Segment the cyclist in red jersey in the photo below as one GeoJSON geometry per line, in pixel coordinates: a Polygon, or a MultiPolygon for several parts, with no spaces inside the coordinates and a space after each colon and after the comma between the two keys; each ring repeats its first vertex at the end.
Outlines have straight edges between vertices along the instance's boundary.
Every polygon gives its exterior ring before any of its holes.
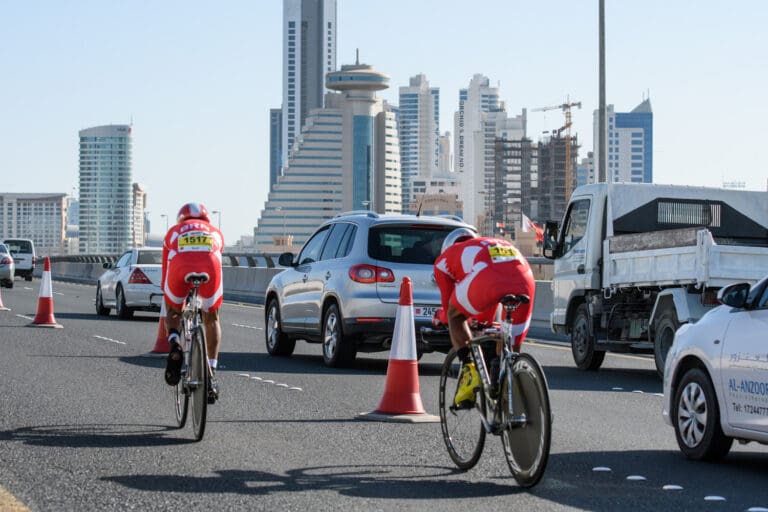
{"type": "MultiPolygon", "coordinates": [[[[192,285],[185,281],[185,276],[191,272],[208,274],[209,280],[199,286],[198,294],[202,301],[202,317],[205,327],[209,365],[215,376],[221,337],[221,332],[218,311],[223,299],[222,256],[224,242],[222,233],[210,223],[207,209],[200,203],[191,202],[184,205],[179,211],[176,224],[170,228],[164,239],[162,263],[162,278],[164,297],[167,311],[166,324],[170,349],[164,378],[168,384],[173,386],[179,383],[182,360],[182,350],[179,338],[180,317],[183,304],[192,285]]],[[[218,382],[212,377],[209,392],[209,400],[218,399],[218,382]]]]}
{"type": "MultiPolygon", "coordinates": [[[[474,399],[474,390],[479,384],[480,378],[475,366],[471,361],[469,345],[472,335],[467,319],[473,319],[480,323],[488,324],[494,321],[502,297],[509,294],[529,295],[530,303],[521,303],[512,315],[515,338],[513,349],[518,351],[529,330],[535,287],[535,282],[530,266],[522,254],[507,240],[477,236],[475,232],[466,228],[458,228],[447,235],[443,243],[442,252],[434,264],[435,279],[441,293],[442,308],[436,313],[436,322],[448,325],[452,345],[463,364],[461,377],[454,401],[456,406],[472,406],[474,399]]],[[[498,375],[499,357],[490,360],[492,382],[498,375]]],[[[497,357],[501,352],[501,342],[497,346],[497,357]]]]}

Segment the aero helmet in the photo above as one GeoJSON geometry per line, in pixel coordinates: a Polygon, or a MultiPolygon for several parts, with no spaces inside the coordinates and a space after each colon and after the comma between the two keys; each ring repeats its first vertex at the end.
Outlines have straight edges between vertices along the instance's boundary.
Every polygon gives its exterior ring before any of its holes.
{"type": "Polygon", "coordinates": [[[477,238],[477,234],[472,230],[467,228],[461,227],[463,228],[458,228],[450,232],[445,238],[442,245],[441,252],[444,252],[447,248],[456,243],[465,241],[469,239],[477,238]]]}
{"type": "Polygon", "coordinates": [[[203,204],[195,202],[190,202],[182,206],[177,215],[177,222],[181,222],[190,219],[200,219],[210,223],[207,208],[203,204]]]}

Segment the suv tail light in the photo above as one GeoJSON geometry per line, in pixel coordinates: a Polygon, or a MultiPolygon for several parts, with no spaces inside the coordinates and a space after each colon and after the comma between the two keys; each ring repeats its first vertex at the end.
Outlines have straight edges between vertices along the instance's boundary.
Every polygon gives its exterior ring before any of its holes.
{"type": "Polygon", "coordinates": [[[373,265],[365,264],[359,264],[351,267],[349,271],[349,276],[353,281],[363,283],[390,282],[394,282],[395,280],[394,274],[390,269],[373,265]]]}
{"type": "Polygon", "coordinates": [[[152,282],[140,268],[133,269],[133,271],[128,281],[129,284],[152,284],[152,282]]]}

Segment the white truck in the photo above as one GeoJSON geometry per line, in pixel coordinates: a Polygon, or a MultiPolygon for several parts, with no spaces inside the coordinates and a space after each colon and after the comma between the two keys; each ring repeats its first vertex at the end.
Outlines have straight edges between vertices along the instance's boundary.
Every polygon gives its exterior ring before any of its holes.
{"type": "Polygon", "coordinates": [[[678,327],[687,322],[695,322],[710,308],[717,305],[716,292],[724,285],[735,282],[755,282],[768,274],[768,192],[761,192],[685,186],[619,183],[602,183],[579,187],[573,193],[562,222],[547,221],[544,232],[544,256],[554,260],[552,285],[553,303],[551,326],[554,332],[570,335],[573,358],[579,369],[598,370],[607,351],[654,353],[657,372],[662,376],[666,357],[678,327]]]}

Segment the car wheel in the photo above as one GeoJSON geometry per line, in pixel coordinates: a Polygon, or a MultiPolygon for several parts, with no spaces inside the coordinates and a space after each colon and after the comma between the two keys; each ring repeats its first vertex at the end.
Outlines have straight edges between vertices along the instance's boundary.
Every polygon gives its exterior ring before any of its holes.
{"type": "Polygon", "coordinates": [[[656,323],[654,345],[654,359],[658,375],[663,378],[664,369],[668,353],[673,343],[675,334],[680,325],[673,310],[669,308],[664,310],[656,323]]]}
{"type": "Polygon", "coordinates": [[[119,318],[124,320],[132,318],[133,314],[133,310],[126,306],[124,292],[122,286],[118,285],[116,292],[116,313],[119,318]]]}
{"type": "Polygon", "coordinates": [[[322,332],[323,338],[322,344],[323,350],[323,357],[325,364],[331,367],[338,367],[350,365],[354,361],[356,354],[356,348],[352,340],[346,339],[343,334],[342,317],[336,304],[331,304],[326,309],[323,320],[323,328],[322,332]]]}
{"type": "Polygon", "coordinates": [[[104,306],[100,283],[97,283],[96,292],[95,306],[96,310],[96,314],[100,316],[105,316],[109,315],[110,309],[104,306]]]}
{"type": "Polygon", "coordinates": [[[603,362],[605,355],[605,351],[596,350],[596,341],[592,327],[587,304],[581,304],[577,309],[571,328],[571,345],[573,358],[577,367],[582,370],[594,371],[600,368],[603,362]]]}
{"type": "Polygon", "coordinates": [[[690,368],[683,376],[674,392],[673,411],[673,424],[678,444],[681,450],[687,458],[698,460],[716,460],[725,457],[731,448],[733,439],[724,435],[720,422],[720,413],[714,388],[707,374],[699,368],[690,368]]]}
{"type": "Polygon", "coordinates": [[[290,338],[282,331],[279,305],[277,299],[271,298],[265,312],[266,338],[266,347],[269,354],[275,356],[291,356],[294,350],[296,341],[290,338]]]}

